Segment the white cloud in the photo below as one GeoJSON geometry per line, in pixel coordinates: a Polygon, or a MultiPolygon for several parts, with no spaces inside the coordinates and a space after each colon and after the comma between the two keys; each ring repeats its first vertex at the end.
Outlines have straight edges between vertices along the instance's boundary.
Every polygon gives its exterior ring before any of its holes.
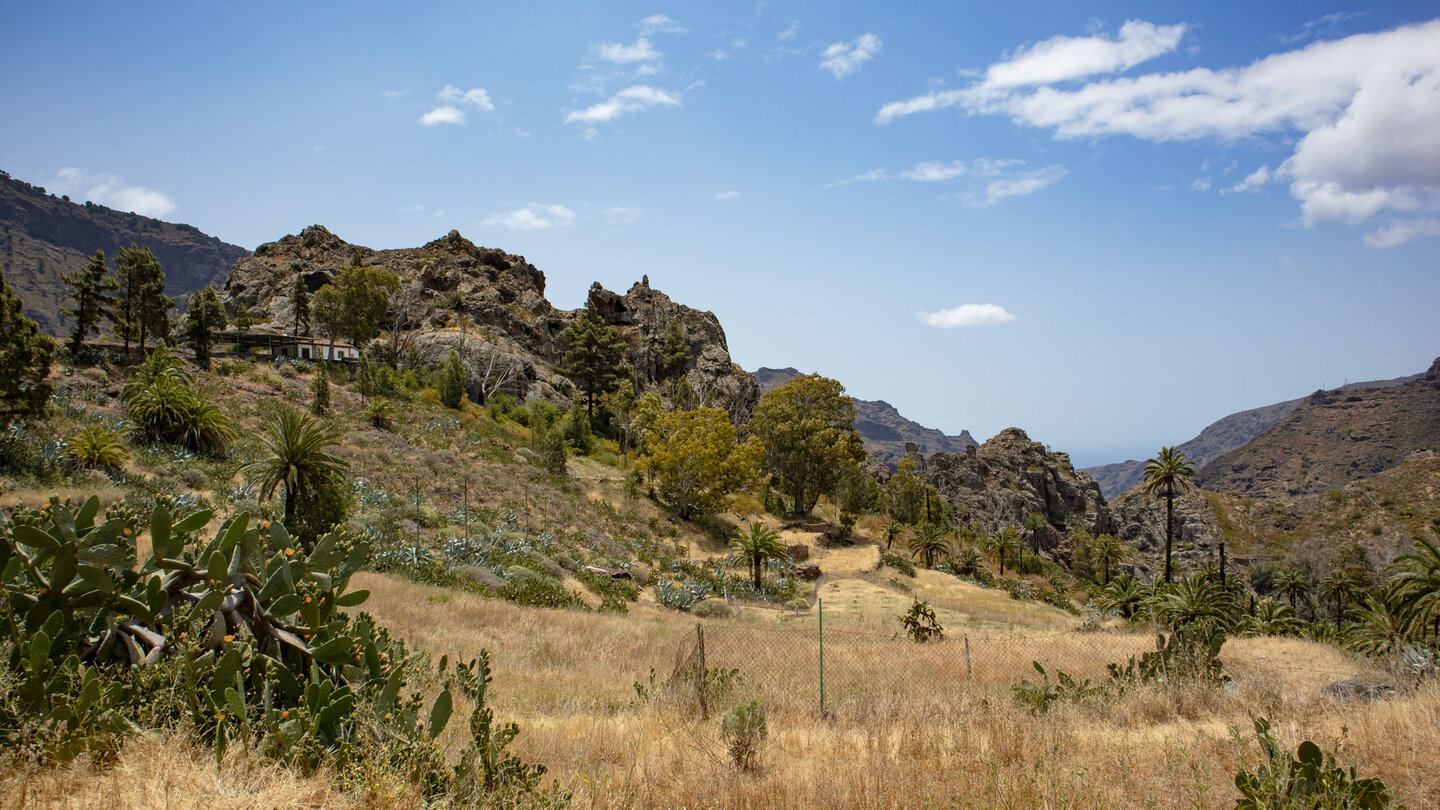
{"type": "Polygon", "coordinates": [[[1367,246],[1374,248],[1385,248],[1397,246],[1416,238],[1440,236],[1440,219],[1430,218],[1418,220],[1399,220],[1364,235],[1364,241],[1367,246]]]}
{"type": "Polygon", "coordinates": [[[741,197],[741,192],[734,190],[728,190],[722,192],[716,193],[713,198],[718,201],[727,202],[736,200],[741,197]]]}
{"type": "Polygon", "coordinates": [[[954,161],[949,164],[944,164],[937,162],[923,162],[911,169],[903,171],[901,175],[906,179],[921,182],[935,182],[949,180],[964,175],[967,170],[962,161],[954,161]]]}
{"type": "Polygon", "coordinates": [[[623,89],[607,100],[582,110],[570,112],[566,117],[564,123],[568,124],[576,121],[590,123],[609,121],[631,112],[641,111],[656,106],[679,106],[679,99],[667,92],[645,85],[635,85],[623,89]]]}
{"type": "Polygon", "coordinates": [[[453,106],[441,106],[427,112],[418,119],[419,124],[431,127],[443,124],[463,124],[465,120],[465,112],[453,106]]]}
{"type": "Polygon", "coordinates": [[[777,34],[777,39],[781,41],[787,41],[796,37],[801,29],[801,25],[799,21],[791,20],[789,26],[784,30],[777,34]]]}
{"type": "Polygon", "coordinates": [[[984,304],[966,304],[953,308],[940,310],[932,313],[917,312],[919,319],[928,325],[944,329],[962,327],[998,325],[1014,321],[1016,317],[1001,306],[989,303],[984,304]]]}
{"type": "Polygon", "coordinates": [[[452,85],[447,84],[437,95],[439,99],[446,102],[468,104],[485,111],[493,111],[495,107],[487,92],[484,88],[475,88],[467,90],[462,90],[452,85]]]}
{"type": "MultiPolygon", "coordinates": [[[[1299,136],[1292,156],[1266,176],[1248,178],[1232,189],[1255,188],[1262,180],[1287,179],[1307,227],[1330,221],[1357,224],[1385,212],[1440,211],[1440,103],[1440,19],[1425,23],[1313,43],[1298,49],[1276,53],[1242,67],[1194,69],[1097,80],[1075,87],[1051,85],[1129,68],[1178,44],[1185,28],[1129,21],[1116,41],[1094,37],[1049,39],[987,69],[983,79],[963,88],[943,90],[883,105],[874,119],[880,124],[927,111],[955,107],[969,114],[1005,115],[1020,125],[1051,130],[1057,139],[1126,135],[1154,142],[1299,136]]],[[[1389,229],[1380,229],[1371,244],[1391,239],[1389,229]]]]}
{"type": "Polygon", "coordinates": [[[655,14],[643,19],[637,26],[643,36],[655,33],[664,33],[677,34],[686,33],[687,29],[674,20],[663,14],[655,14]]]}
{"type": "Polygon", "coordinates": [[[873,58],[881,49],[883,44],[880,38],[872,33],[866,33],[851,41],[832,44],[823,52],[820,68],[831,71],[835,78],[839,79],[858,70],[863,63],[873,58]]]}
{"type": "Polygon", "coordinates": [[[603,43],[593,47],[594,55],[600,60],[617,64],[629,64],[637,62],[653,61],[661,58],[661,54],[653,48],[649,40],[641,36],[634,44],[630,45],[619,43],[603,43]]]}
{"type": "Polygon", "coordinates": [[[577,218],[575,212],[562,205],[549,205],[532,202],[524,207],[507,212],[495,213],[485,219],[482,224],[489,226],[503,226],[513,231],[532,231],[567,226],[577,218]]]}
{"type": "Polygon", "coordinates": [[[1256,191],[1269,182],[1273,175],[1269,167],[1263,166],[1247,176],[1241,181],[1228,189],[1224,189],[1221,193],[1239,193],[1256,191]]]}
{"type": "Polygon", "coordinates": [[[1208,191],[1212,185],[1211,177],[1202,177],[1192,181],[1189,187],[1191,191],[1202,192],[1208,191]]]}
{"type": "Polygon", "coordinates": [[[126,184],[121,176],[106,174],[93,174],[77,167],[65,167],[58,172],[59,182],[54,190],[62,194],[81,197],[94,203],[118,210],[156,218],[163,217],[176,209],[176,204],[168,195],[142,186],[126,184]]]}
{"type": "Polygon", "coordinates": [[[1061,166],[1052,166],[1032,171],[1019,173],[986,183],[984,200],[979,205],[989,205],[1001,199],[1032,194],[1060,180],[1067,174],[1068,170],[1061,166]]]}
{"type": "Polygon", "coordinates": [[[1009,88],[1066,81],[1103,73],[1117,73],[1175,49],[1187,28],[1183,25],[1158,26],[1144,21],[1130,20],[1122,26],[1118,41],[1100,36],[1082,37],[1057,36],[1021,50],[1008,61],[991,65],[986,72],[984,83],[990,88],[1009,88]]]}

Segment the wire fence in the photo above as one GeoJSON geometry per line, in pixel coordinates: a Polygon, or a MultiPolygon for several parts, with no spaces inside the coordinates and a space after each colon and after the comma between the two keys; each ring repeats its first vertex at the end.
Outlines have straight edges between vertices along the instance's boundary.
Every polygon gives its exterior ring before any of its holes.
{"type": "MultiPolygon", "coordinates": [[[[973,701],[1037,676],[1036,662],[1053,675],[1062,671],[1078,679],[1104,680],[1112,663],[1123,669],[1129,660],[1157,650],[1154,632],[1122,630],[1035,632],[947,632],[943,639],[918,643],[902,633],[885,634],[825,627],[823,602],[817,605],[819,622],[810,628],[701,624],[677,645],[669,683],[672,695],[697,703],[703,714],[721,711],[739,699],[760,698],[771,712],[853,718],[861,716],[912,715],[918,710],[941,715],[962,710],[973,701]]],[[[1340,659],[1345,662],[1325,669],[1250,654],[1224,655],[1226,670],[1238,679],[1279,678],[1314,690],[1334,680],[1353,678],[1374,667],[1357,659],[1340,659]]]]}

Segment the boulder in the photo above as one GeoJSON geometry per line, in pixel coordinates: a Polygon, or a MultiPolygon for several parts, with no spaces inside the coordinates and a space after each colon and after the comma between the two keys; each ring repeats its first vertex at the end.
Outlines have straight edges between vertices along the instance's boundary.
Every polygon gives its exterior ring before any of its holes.
{"type": "Polygon", "coordinates": [[[810,582],[819,579],[822,574],[821,570],[817,563],[811,562],[804,562],[796,566],[795,571],[797,577],[804,581],[810,582]]]}

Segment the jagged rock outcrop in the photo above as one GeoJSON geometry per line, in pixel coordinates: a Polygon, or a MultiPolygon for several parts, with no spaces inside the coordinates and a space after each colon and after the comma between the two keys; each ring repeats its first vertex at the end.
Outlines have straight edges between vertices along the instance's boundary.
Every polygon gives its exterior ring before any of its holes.
{"type": "MultiPolygon", "coordinates": [[[[855,428],[860,435],[869,457],[880,462],[887,469],[881,479],[887,478],[905,456],[906,443],[914,443],[921,454],[940,452],[960,453],[979,445],[966,429],[953,437],[933,428],[926,427],[903,416],[889,402],[854,399],[856,411],[855,428]]],[[[794,368],[761,368],[754,373],[763,394],[802,374],[794,368]]]]}
{"type": "Polygon", "coordinates": [[[1074,468],[1067,453],[1046,451],[1044,445],[1030,440],[1023,430],[1010,427],[979,446],[962,454],[937,453],[923,459],[922,474],[954,508],[958,518],[991,532],[1006,527],[1019,527],[1030,514],[1038,512],[1046,517],[1051,528],[1042,546],[1063,559],[1068,557],[1067,532],[1077,527],[1093,534],[1114,533],[1117,527],[1113,514],[1094,479],[1074,468]]]}
{"type": "Polygon", "coordinates": [[[747,422],[760,395],[760,389],[755,377],[737,366],[731,359],[724,331],[715,315],[708,311],[700,311],[674,302],[661,291],[653,289],[646,278],[635,284],[623,295],[608,290],[597,283],[590,288],[588,301],[605,322],[615,327],[628,342],[627,359],[647,385],[658,385],[660,381],[659,354],[670,324],[677,324],[688,346],[690,358],[683,369],[686,380],[700,402],[724,409],[736,423],[747,422]]]}
{"type": "Polygon", "coordinates": [[[103,250],[112,269],[117,252],[133,243],[151,249],[166,273],[166,294],[181,299],[208,284],[223,284],[225,272],[249,251],[205,234],[190,225],[171,223],[90,203],[78,204],[0,172],[0,260],[4,264],[6,280],[25,301],[25,311],[46,333],[61,334],[71,328],[72,321],[60,311],[72,305],[60,274],[78,271],[96,250],[103,250]]]}
{"type": "MultiPolygon", "coordinates": [[[[269,321],[254,328],[288,334],[293,323],[291,289],[297,273],[312,292],[330,281],[341,269],[357,264],[389,270],[400,279],[381,341],[402,358],[413,351],[423,365],[438,366],[455,349],[466,366],[472,397],[479,400],[500,390],[522,399],[540,397],[565,402],[572,387],[557,369],[565,353],[563,332],[576,313],[555,309],[545,296],[545,275],[523,257],[476,245],[454,231],[421,247],[378,251],[347,242],[317,224],[259,248],[232,269],[223,294],[229,310],[243,304],[252,315],[269,321]]],[[[685,372],[693,391],[738,419],[748,418],[759,393],[754,379],[731,362],[723,330],[714,315],[675,303],[645,280],[622,296],[595,285],[589,295],[598,312],[629,340],[628,357],[645,385],[658,385],[654,357],[671,321],[678,324],[692,350],[685,372]]]]}
{"type": "MultiPolygon", "coordinates": [[[[1146,575],[1163,570],[1166,526],[1166,500],[1163,494],[1146,494],[1143,485],[1136,485],[1110,503],[1118,525],[1115,537],[1140,554],[1128,561],[1146,575]]],[[[1181,572],[1190,569],[1207,559],[1217,558],[1219,545],[1225,535],[1215,510],[1204,492],[1194,487],[1187,487],[1178,491],[1174,500],[1173,517],[1172,566],[1181,572]]],[[[1233,558],[1236,549],[1232,547],[1228,552],[1233,558]]]]}
{"type": "Polygon", "coordinates": [[[1196,483],[1207,490],[1264,499],[1282,500],[1320,493],[1375,475],[1400,464],[1418,450],[1440,450],[1440,358],[1418,379],[1401,385],[1369,390],[1324,390],[1313,393],[1295,410],[1246,445],[1219,456],[1196,472],[1196,483]]]}

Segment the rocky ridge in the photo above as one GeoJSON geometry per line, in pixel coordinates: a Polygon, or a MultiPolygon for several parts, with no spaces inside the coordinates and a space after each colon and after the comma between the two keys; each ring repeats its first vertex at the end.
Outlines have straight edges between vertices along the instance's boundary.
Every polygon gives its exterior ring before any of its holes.
{"type": "Polygon", "coordinates": [[[68,331],[71,321],[60,311],[72,304],[60,274],[80,270],[96,250],[103,250],[112,269],[117,252],[133,243],[150,248],[166,271],[166,293],[180,299],[208,284],[222,285],[227,270],[250,251],[204,234],[192,226],[167,222],[90,203],[79,204],[0,172],[0,258],[5,269],[5,279],[25,301],[25,314],[35,320],[45,332],[58,335],[68,331]]]}
{"type": "MultiPolygon", "coordinates": [[[[967,430],[962,430],[957,436],[946,435],[942,431],[924,426],[903,416],[889,402],[854,399],[856,410],[855,426],[869,455],[893,472],[906,454],[906,443],[913,443],[921,455],[939,452],[961,453],[979,445],[967,430]]],[[[754,373],[762,392],[767,392],[802,374],[794,368],[760,368],[754,373]]]]}
{"type": "MultiPolygon", "coordinates": [[[[539,397],[563,401],[570,395],[570,382],[556,369],[566,350],[563,332],[577,313],[554,308],[545,296],[545,275],[521,256],[475,245],[456,231],[417,248],[376,250],[347,242],[318,224],[260,247],[230,271],[223,297],[232,314],[238,305],[268,321],[255,329],[288,334],[294,321],[289,292],[297,273],[310,291],[318,290],[343,268],[357,264],[388,270],[400,278],[382,338],[401,358],[412,351],[428,366],[441,363],[453,348],[461,356],[477,400],[497,390],[525,399],[539,397]]],[[[658,386],[654,358],[670,321],[677,323],[692,348],[685,374],[694,392],[738,418],[747,418],[759,394],[754,378],[731,363],[723,330],[714,315],[677,304],[642,280],[623,296],[594,285],[588,297],[597,310],[628,341],[627,356],[646,386],[658,386]]]]}

